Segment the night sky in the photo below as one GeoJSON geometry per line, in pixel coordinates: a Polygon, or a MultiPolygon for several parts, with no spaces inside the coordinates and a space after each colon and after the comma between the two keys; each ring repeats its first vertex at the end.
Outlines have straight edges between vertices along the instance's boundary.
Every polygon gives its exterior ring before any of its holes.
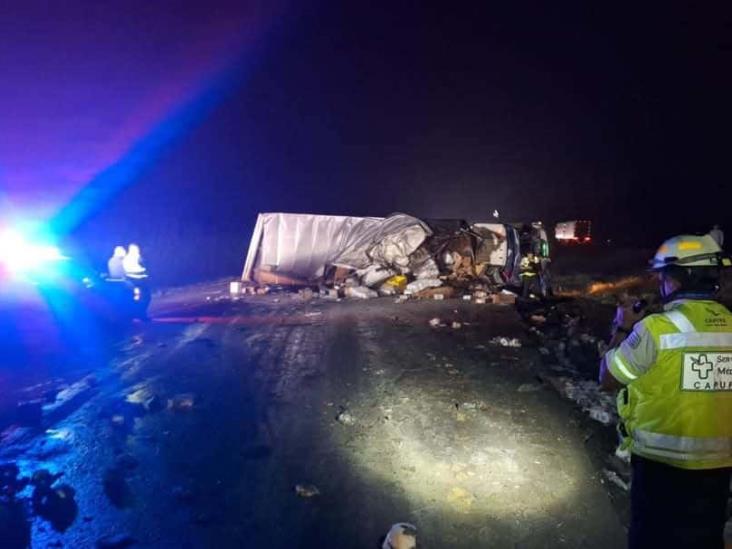
{"type": "Polygon", "coordinates": [[[0,17],[0,129],[0,207],[16,216],[53,216],[101,257],[118,242],[139,241],[160,281],[177,282],[239,272],[257,212],[274,211],[374,215],[403,211],[419,216],[486,220],[496,207],[507,220],[592,218],[597,235],[639,246],[652,246],[669,233],[708,230],[716,221],[732,232],[730,147],[732,127],[732,8],[722,11],[612,3],[463,3],[395,2],[367,5],[362,2],[301,3],[133,2],[43,4],[17,3],[0,17]]]}

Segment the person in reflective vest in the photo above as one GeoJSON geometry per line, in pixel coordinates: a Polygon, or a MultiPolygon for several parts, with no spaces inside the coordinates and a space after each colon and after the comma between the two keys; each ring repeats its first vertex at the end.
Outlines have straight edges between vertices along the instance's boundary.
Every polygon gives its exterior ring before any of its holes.
{"type": "Polygon", "coordinates": [[[732,313],[717,301],[721,269],[731,264],[712,237],[683,235],[665,241],[651,262],[651,270],[657,272],[664,312],[645,316],[628,305],[619,307],[615,320],[616,331],[600,366],[600,382],[605,389],[620,389],[618,396],[619,429],[624,447],[630,451],[632,464],[630,548],[664,547],[723,548],[726,513],[732,463],[732,313]]]}
{"type": "Polygon", "coordinates": [[[121,280],[125,279],[124,259],[127,253],[123,246],[116,246],[114,249],[113,254],[109,259],[107,264],[108,268],[108,276],[110,279],[121,280]]]}
{"type": "Polygon", "coordinates": [[[522,291],[522,295],[524,298],[528,298],[535,294],[540,292],[539,278],[539,260],[533,253],[529,252],[521,258],[519,276],[521,281],[522,291]]]}
{"type": "Polygon", "coordinates": [[[147,273],[146,268],[142,265],[141,260],[142,260],[139,246],[136,244],[130,244],[128,248],[127,253],[124,257],[123,261],[123,265],[126,277],[130,279],[139,280],[147,278],[147,273]]]}

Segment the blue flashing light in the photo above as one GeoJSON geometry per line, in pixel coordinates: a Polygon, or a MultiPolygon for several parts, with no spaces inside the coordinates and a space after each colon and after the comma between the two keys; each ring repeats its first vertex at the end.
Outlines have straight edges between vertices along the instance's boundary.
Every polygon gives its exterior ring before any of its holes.
{"type": "Polygon", "coordinates": [[[7,273],[14,278],[24,278],[47,274],[49,270],[53,270],[53,266],[68,259],[57,246],[46,242],[35,242],[16,230],[9,229],[0,233],[0,264],[3,272],[7,273]]]}

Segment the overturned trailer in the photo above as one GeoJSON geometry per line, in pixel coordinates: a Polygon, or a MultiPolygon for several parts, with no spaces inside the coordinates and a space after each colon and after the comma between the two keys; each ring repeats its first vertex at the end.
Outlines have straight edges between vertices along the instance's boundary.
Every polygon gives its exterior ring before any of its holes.
{"type": "Polygon", "coordinates": [[[422,281],[421,286],[428,287],[427,279],[438,285],[448,280],[454,283],[480,280],[493,286],[513,285],[517,279],[519,262],[518,235],[511,226],[493,223],[470,225],[462,220],[422,220],[399,212],[385,218],[279,213],[261,213],[258,217],[248,251],[242,275],[243,281],[264,285],[307,286],[327,284],[346,277],[360,285],[375,288],[394,275],[422,281]]]}

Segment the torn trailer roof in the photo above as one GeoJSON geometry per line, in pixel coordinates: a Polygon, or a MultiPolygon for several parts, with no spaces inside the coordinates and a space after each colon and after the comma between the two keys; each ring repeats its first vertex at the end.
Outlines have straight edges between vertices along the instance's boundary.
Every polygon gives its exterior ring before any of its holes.
{"type": "Polygon", "coordinates": [[[396,274],[403,274],[415,279],[436,279],[443,274],[461,278],[477,278],[491,269],[501,269],[501,277],[492,272],[491,280],[498,282],[510,278],[515,258],[513,228],[500,224],[476,224],[471,226],[463,220],[424,220],[402,213],[393,214],[385,218],[283,213],[261,213],[258,217],[250,244],[242,276],[242,280],[262,284],[287,285],[303,285],[322,284],[335,267],[354,273],[365,286],[373,286],[396,274]],[[482,263],[476,264],[476,252],[482,263]]]}
{"type": "Polygon", "coordinates": [[[287,285],[291,284],[316,282],[322,279],[328,266],[337,266],[353,269],[364,269],[376,263],[407,268],[408,258],[424,241],[430,229],[418,219],[404,214],[395,214],[386,218],[280,213],[260,213],[257,219],[243,273],[243,280],[287,285]]]}

